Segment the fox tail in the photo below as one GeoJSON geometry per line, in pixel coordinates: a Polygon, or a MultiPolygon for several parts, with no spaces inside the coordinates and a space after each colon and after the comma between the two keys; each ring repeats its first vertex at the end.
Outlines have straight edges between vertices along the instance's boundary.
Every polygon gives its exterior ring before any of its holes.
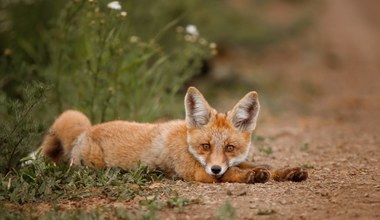
{"type": "Polygon", "coordinates": [[[82,113],[78,111],[72,110],[67,110],[58,117],[50,128],[43,141],[39,149],[42,151],[42,154],[48,157],[56,163],[66,161],[70,158],[70,155],[75,141],[80,134],[86,131],[91,127],[91,123],[87,116],[82,113]]]}

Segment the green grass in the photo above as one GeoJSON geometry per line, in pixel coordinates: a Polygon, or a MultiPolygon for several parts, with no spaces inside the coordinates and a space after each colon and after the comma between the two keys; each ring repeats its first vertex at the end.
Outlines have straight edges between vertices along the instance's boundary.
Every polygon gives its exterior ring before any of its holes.
{"type": "Polygon", "coordinates": [[[227,201],[218,209],[217,218],[219,220],[231,220],[235,218],[236,214],[236,210],[232,205],[230,202],[231,201],[227,201]]]}
{"type": "Polygon", "coordinates": [[[103,170],[65,165],[59,165],[46,161],[37,160],[23,167],[18,171],[14,170],[5,174],[0,174],[0,199],[3,200],[21,204],[28,202],[55,201],[62,199],[81,199],[93,196],[101,196],[112,200],[116,200],[120,199],[127,200],[133,199],[136,195],[146,195],[143,186],[154,181],[162,178],[163,174],[158,171],[151,171],[146,167],[138,165],[136,169],[125,171],[114,168],[108,168],[103,170]]]}
{"type": "Polygon", "coordinates": [[[263,153],[268,156],[269,154],[270,156],[273,152],[272,147],[268,146],[259,146],[258,149],[259,152],[263,153]]]}
{"type": "MultiPolygon", "coordinates": [[[[114,168],[109,168],[100,170],[87,167],[64,165],[57,165],[39,158],[31,163],[24,166],[18,171],[14,170],[10,171],[6,175],[0,174],[0,204],[29,204],[48,203],[55,209],[38,217],[40,219],[99,219],[111,217],[125,219],[137,218],[142,219],[158,219],[157,213],[164,208],[172,209],[176,212],[181,212],[184,207],[197,202],[181,196],[174,190],[164,187],[160,187],[152,189],[149,187],[153,182],[162,180],[164,176],[160,171],[150,171],[147,167],[137,164],[137,168],[126,171],[114,168]],[[140,201],[136,211],[119,207],[107,207],[106,204],[99,203],[99,208],[87,211],[81,209],[69,210],[59,210],[59,206],[60,202],[70,200],[74,202],[83,201],[93,197],[105,199],[107,201],[115,201],[126,202],[138,197],[140,201]]],[[[25,209],[10,208],[5,206],[0,206],[1,215],[0,219],[32,219],[37,218],[34,208],[25,209]]],[[[10,207],[18,207],[13,205],[10,207]]]]}
{"type": "Polygon", "coordinates": [[[260,135],[254,134],[253,134],[252,138],[254,143],[259,142],[263,142],[267,140],[268,138],[265,137],[260,135]]]}
{"type": "Polygon", "coordinates": [[[175,197],[170,198],[167,202],[167,206],[171,208],[175,208],[176,210],[180,211],[184,208],[182,207],[188,206],[191,202],[188,198],[182,197],[177,194],[175,197]]]}
{"type": "Polygon", "coordinates": [[[300,149],[302,152],[306,152],[309,151],[309,143],[305,142],[306,143],[301,144],[300,149]]]}

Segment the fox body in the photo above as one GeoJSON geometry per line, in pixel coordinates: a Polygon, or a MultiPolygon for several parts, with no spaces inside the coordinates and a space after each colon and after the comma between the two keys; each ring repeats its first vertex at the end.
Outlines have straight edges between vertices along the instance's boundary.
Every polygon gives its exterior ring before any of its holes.
{"type": "Polygon", "coordinates": [[[185,120],[177,120],[160,123],[141,123],[125,121],[112,121],[92,126],[88,118],[80,112],[72,110],[66,111],[60,115],[52,125],[41,146],[42,152],[56,162],[72,161],[73,164],[90,166],[98,168],[109,167],[118,167],[124,169],[130,169],[136,167],[138,161],[152,169],[159,169],[171,176],[179,177],[189,181],[208,182],[236,182],[245,183],[266,182],[270,177],[280,181],[284,180],[301,181],[307,178],[307,172],[299,168],[293,168],[274,170],[267,166],[258,166],[246,161],[251,149],[251,135],[255,127],[260,107],[257,92],[251,92],[246,95],[227,113],[219,113],[209,105],[201,93],[195,87],[190,87],[185,97],[185,104],[186,116],[185,120]]]}

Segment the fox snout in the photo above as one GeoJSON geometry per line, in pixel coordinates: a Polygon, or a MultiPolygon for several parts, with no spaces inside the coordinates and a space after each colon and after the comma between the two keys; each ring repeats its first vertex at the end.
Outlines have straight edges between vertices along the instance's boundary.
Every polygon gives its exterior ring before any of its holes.
{"type": "Polygon", "coordinates": [[[217,177],[221,177],[227,170],[228,169],[227,165],[206,165],[205,170],[206,168],[206,171],[209,175],[217,177]]]}
{"type": "Polygon", "coordinates": [[[222,168],[220,166],[216,165],[212,166],[211,169],[212,173],[217,174],[219,174],[221,172],[222,168]]]}

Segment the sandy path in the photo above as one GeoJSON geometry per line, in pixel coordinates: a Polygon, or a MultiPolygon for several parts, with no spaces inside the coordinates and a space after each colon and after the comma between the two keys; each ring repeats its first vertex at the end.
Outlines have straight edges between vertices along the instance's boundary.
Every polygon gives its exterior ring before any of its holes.
{"type": "Polygon", "coordinates": [[[280,75],[281,82],[283,87],[279,96],[280,103],[288,103],[280,114],[276,115],[264,105],[262,120],[257,131],[259,135],[270,138],[256,146],[271,146],[274,153],[268,156],[257,151],[255,159],[260,162],[267,162],[278,166],[293,165],[305,165],[310,167],[310,179],[303,183],[268,183],[249,186],[234,184],[187,186],[180,190],[190,198],[200,196],[202,204],[189,206],[181,217],[201,219],[213,218],[218,208],[228,199],[236,209],[238,219],[251,219],[255,218],[280,219],[380,219],[380,78],[380,23],[379,14],[375,7],[380,8],[380,2],[375,0],[362,1],[356,0],[326,0],[314,26],[301,41],[291,42],[274,49],[262,57],[247,57],[247,53],[233,52],[230,59],[224,59],[222,65],[229,67],[248,79],[270,72],[280,75]],[[304,81],[317,90],[311,94],[305,94],[308,90],[298,85],[304,81]],[[257,71],[253,73],[252,69],[261,69],[263,73],[257,71]],[[307,111],[299,110],[305,107],[307,111]]]}

